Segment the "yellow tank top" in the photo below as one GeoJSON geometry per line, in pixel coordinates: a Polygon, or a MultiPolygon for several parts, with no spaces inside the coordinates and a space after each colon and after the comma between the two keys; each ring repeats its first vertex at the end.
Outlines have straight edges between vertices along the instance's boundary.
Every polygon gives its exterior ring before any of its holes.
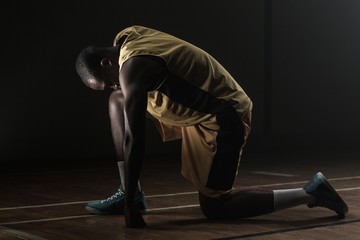
{"type": "MultiPolygon", "coordinates": [[[[156,30],[140,26],[132,26],[123,30],[117,34],[114,40],[114,45],[118,45],[121,39],[125,38],[120,49],[119,63],[120,69],[125,61],[134,56],[145,55],[157,56],[163,59],[167,65],[168,71],[182,79],[189,86],[218,99],[224,100],[232,105],[235,110],[242,116],[244,112],[248,111],[251,105],[251,101],[244,91],[222,65],[218,62],[209,54],[203,50],[183,40],[169,34],[156,30]]],[[[217,130],[218,126],[215,114],[208,111],[198,111],[202,108],[191,107],[189,103],[184,105],[182,102],[174,100],[171,96],[155,89],[154,91],[148,92],[148,103],[147,108],[148,112],[160,121],[164,123],[176,126],[187,126],[201,124],[211,129],[217,130]]],[[[174,89],[175,92],[184,91],[180,94],[186,95],[188,90],[184,89],[174,89]]]]}

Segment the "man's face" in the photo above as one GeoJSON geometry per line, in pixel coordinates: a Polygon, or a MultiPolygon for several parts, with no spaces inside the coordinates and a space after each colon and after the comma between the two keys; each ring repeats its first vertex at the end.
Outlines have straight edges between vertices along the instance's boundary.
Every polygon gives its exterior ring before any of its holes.
{"type": "Polygon", "coordinates": [[[119,88],[119,80],[118,67],[108,64],[110,65],[104,65],[101,63],[102,70],[96,74],[95,74],[87,79],[87,86],[95,90],[117,89],[119,88]]]}
{"type": "Polygon", "coordinates": [[[88,87],[89,87],[95,90],[99,90],[114,89],[120,89],[120,87],[118,83],[117,84],[109,81],[106,81],[98,80],[94,78],[89,78],[87,82],[88,87]]]}

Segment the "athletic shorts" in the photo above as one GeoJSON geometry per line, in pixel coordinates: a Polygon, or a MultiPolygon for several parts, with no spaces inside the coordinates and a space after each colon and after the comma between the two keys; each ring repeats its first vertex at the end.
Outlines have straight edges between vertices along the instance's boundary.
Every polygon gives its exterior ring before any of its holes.
{"type": "Polygon", "coordinates": [[[251,104],[249,110],[240,117],[242,122],[241,127],[215,131],[201,125],[197,125],[185,127],[178,127],[170,126],[160,123],[157,128],[164,141],[168,141],[182,138],[182,161],[181,174],[192,182],[195,187],[203,194],[210,197],[218,197],[229,193],[233,188],[233,184],[237,175],[242,151],[251,129],[251,113],[252,107],[251,104]]]}

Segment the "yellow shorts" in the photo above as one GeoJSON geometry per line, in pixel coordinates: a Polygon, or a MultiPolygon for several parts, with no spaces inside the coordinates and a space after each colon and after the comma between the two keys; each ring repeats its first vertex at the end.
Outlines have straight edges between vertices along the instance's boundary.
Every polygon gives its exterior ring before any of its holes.
{"type": "Polygon", "coordinates": [[[164,141],[168,141],[182,138],[182,162],[181,173],[185,178],[189,179],[198,190],[205,195],[211,197],[217,197],[229,193],[233,188],[233,183],[237,174],[242,151],[251,128],[251,106],[249,111],[244,114],[240,117],[242,121],[243,128],[239,137],[234,145],[234,138],[230,136],[230,141],[226,142],[226,137],[223,137],[224,134],[207,128],[201,125],[190,126],[186,127],[179,127],[169,126],[162,123],[158,124],[157,128],[164,141]],[[233,144],[233,148],[228,146],[233,144]]]}

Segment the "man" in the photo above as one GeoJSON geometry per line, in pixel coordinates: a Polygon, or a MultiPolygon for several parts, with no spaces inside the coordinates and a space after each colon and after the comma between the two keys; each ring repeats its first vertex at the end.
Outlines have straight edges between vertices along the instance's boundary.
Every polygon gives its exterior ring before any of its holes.
{"type": "Polygon", "coordinates": [[[221,64],[203,50],[185,41],[160,31],[140,26],[131,26],[116,35],[113,47],[99,48],[92,46],[86,48],[79,54],[76,64],[77,72],[86,86],[96,90],[113,89],[109,99],[109,112],[114,143],[119,164],[121,186],[115,194],[106,200],[87,203],[87,210],[96,214],[125,214],[126,227],[144,227],[145,223],[141,215],[146,209],[146,199],[139,183],[140,172],[144,156],[145,138],[145,122],[147,116],[152,118],[164,141],[182,138],[182,175],[191,181],[199,191],[199,202],[205,216],[214,219],[232,219],[256,216],[307,203],[308,207],[321,206],[335,211],[339,216],[344,217],[349,208],[321,173],[317,173],[304,188],[281,190],[233,190],[233,184],[236,176],[242,150],[250,131],[252,102],[245,92],[221,64]]]}

